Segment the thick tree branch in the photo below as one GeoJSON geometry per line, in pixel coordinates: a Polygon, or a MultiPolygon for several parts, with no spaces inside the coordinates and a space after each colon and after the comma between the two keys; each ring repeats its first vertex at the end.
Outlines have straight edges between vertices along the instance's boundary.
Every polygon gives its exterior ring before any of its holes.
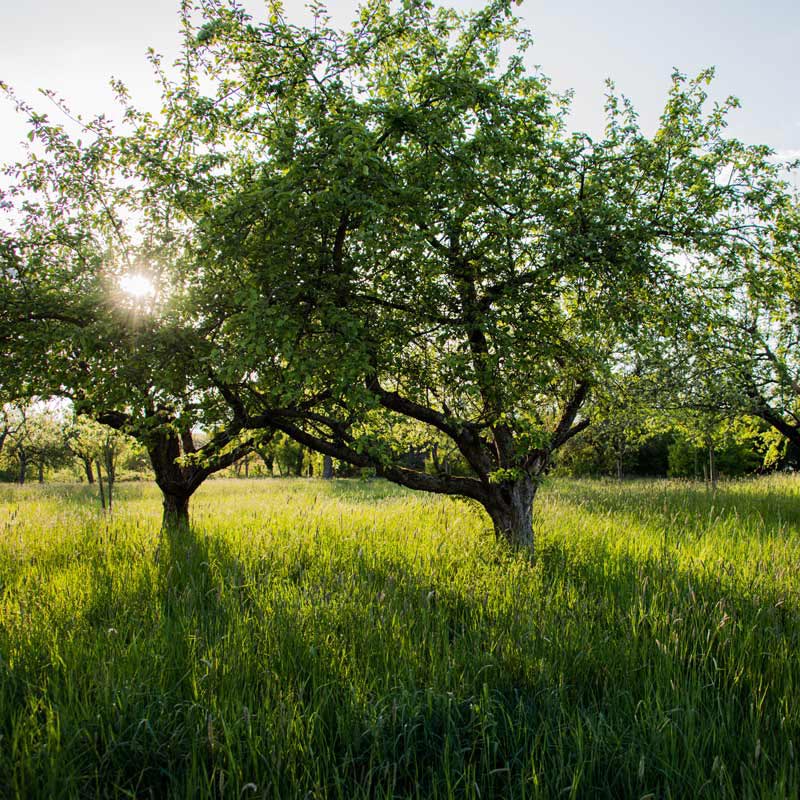
{"type": "Polygon", "coordinates": [[[99,423],[107,426],[119,431],[124,431],[131,421],[130,415],[126,413],[118,411],[110,410],[93,415],[95,420],[99,423]]]}
{"type": "Polygon", "coordinates": [[[359,452],[342,442],[333,442],[312,434],[293,423],[280,411],[272,411],[249,420],[248,427],[256,428],[267,424],[285,433],[296,441],[312,449],[358,467],[374,469],[377,475],[408,488],[436,493],[469,497],[482,502],[487,498],[487,492],[484,483],[478,479],[458,476],[437,476],[396,465],[388,465],[365,453],[359,452]]]}
{"type": "Polygon", "coordinates": [[[562,415],[552,437],[550,447],[551,451],[558,448],[588,425],[588,420],[584,421],[573,426],[574,421],[581,407],[587,396],[590,386],[589,381],[579,381],[575,392],[564,408],[562,415]]]}
{"type": "Polygon", "coordinates": [[[751,388],[749,393],[753,404],[753,413],[763,419],[771,425],[788,439],[796,445],[800,445],[800,426],[793,425],[788,422],[776,411],[772,408],[764,397],[754,389],[751,388]]]}
{"type": "Polygon", "coordinates": [[[382,406],[387,409],[412,418],[432,426],[457,442],[460,430],[442,413],[403,397],[399,393],[386,390],[382,387],[378,378],[374,376],[367,380],[367,388],[376,395],[382,406]]]}
{"type": "Polygon", "coordinates": [[[382,406],[386,409],[430,425],[448,436],[455,444],[475,472],[485,480],[496,465],[492,461],[488,447],[479,434],[475,426],[465,422],[455,422],[450,420],[442,413],[403,397],[396,392],[390,392],[382,388],[376,376],[367,381],[367,388],[374,392],[382,406]]]}
{"type": "Polygon", "coordinates": [[[787,366],[772,350],[764,340],[761,343],[767,358],[774,366],[783,381],[788,382],[795,394],[800,398],[800,383],[795,376],[793,376],[787,366]]]}

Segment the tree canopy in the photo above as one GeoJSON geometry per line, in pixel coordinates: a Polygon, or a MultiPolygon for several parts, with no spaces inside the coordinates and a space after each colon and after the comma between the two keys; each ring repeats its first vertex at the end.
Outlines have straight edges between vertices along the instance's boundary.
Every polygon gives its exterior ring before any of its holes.
{"type": "Polygon", "coordinates": [[[165,518],[187,519],[189,497],[207,476],[238,459],[250,446],[238,436],[242,427],[224,425],[231,416],[209,391],[204,371],[194,367],[202,358],[205,330],[187,310],[178,267],[184,251],[183,217],[168,198],[158,201],[137,156],[145,130],[122,136],[104,115],[81,123],[81,139],[70,136],[63,123],[56,123],[17,100],[19,112],[29,115],[31,144],[27,159],[4,169],[9,182],[2,199],[5,224],[0,232],[0,394],[10,399],[57,396],[71,401],[76,411],[136,438],[147,448],[157,481],[164,494],[165,518]],[[195,446],[192,430],[203,423],[215,433],[201,448],[195,446]],[[125,291],[132,279],[144,292],[125,291]]]}
{"type": "MultiPolygon", "coordinates": [[[[46,163],[75,202],[75,216],[39,224],[35,205],[21,209],[34,219],[3,239],[4,279],[22,290],[22,274],[35,274],[37,302],[47,307],[51,282],[56,289],[50,314],[21,314],[5,301],[5,357],[44,369],[58,351],[62,386],[74,386],[84,400],[98,370],[116,415],[142,407],[186,419],[226,426],[224,447],[244,431],[281,431],[300,443],[411,488],[469,497],[486,508],[497,534],[516,545],[533,546],[531,508],[538,484],[558,449],[587,426],[586,402],[594,395],[608,395],[639,366],[643,353],[659,352],[697,317],[698,299],[730,265],[758,284],[759,265],[780,263],[787,279],[768,268],[769,280],[787,283],[796,267],[796,214],[768,148],[747,146],[725,136],[726,116],[736,101],[708,107],[705,89],[711,70],[691,80],[676,72],[656,134],[645,135],[629,102],[609,88],[606,134],[600,139],[566,131],[567,98],[553,92],[546,77],[527,68],[524,55],[531,42],[503,0],[466,15],[425,2],[368,1],[348,31],[334,30],[320,7],[309,27],[291,24],[279,3],[270,3],[268,20],[257,22],[234,3],[210,0],[184,12],[184,48],[174,79],[154,60],[164,93],[164,117],[138,112],[119,86],[129,132],[111,137],[99,120],[94,144],[61,163],[59,147],[49,148],[46,163]],[[140,219],[134,245],[168,287],[159,316],[107,329],[122,312],[104,301],[98,264],[121,263],[117,227],[131,220],[113,216],[97,182],[140,219]],[[95,329],[58,318],[77,276],[95,276],[80,297],[95,329]],[[410,454],[450,447],[465,468],[420,465],[410,454]],[[78,349],[91,377],[74,377],[74,336],[83,337],[78,349]],[[95,150],[110,178],[93,174],[95,150]]],[[[790,292],[788,303],[769,313],[772,322],[797,315],[790,292]]],[[[793,351],[789,339],[774,349],[771,331],[762,337],[778,360],[793,351]]],[[[43,191],[26,173],[25,189],[43,191]]],[[[34,118],[35,136],[48,126],[34,118]]]]}

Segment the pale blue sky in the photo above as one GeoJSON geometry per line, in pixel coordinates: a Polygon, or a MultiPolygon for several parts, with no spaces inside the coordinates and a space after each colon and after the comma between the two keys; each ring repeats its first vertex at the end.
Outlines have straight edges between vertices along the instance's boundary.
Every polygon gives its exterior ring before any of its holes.
{"type": "MultiPolygon", "coordinates": [[[[558,90],[575,89],[571,127],[597,134],[602,131],[604,80],[609,76],[633,101],[646,128],[653,128],[663,102],[673,66],[691,74],[711,64],[718,68],[712,96],[738,95],[744,107],[732,117],[730,132],[749,142],[765,143],[786,154],[800,155],[800,90],[800,3],[789,0],[731,0],[676,0],[666,3],[626,0],[573,0],[565,4],[536,0],[525,0],[517,10],[536,40],[529,57],[532,64],[539,64],[558,90]]],[[[178,42],[177,3],[170,0],[27,0],[0,0],[0,79],[12,85],[23,97],[34,98],[37,87],[53,88],[79,112],[114,111],[107,78],[112,75],[124,80],[140,103],[153,107],[157,99],[144,53],[149,45],[171,58],[178,42]]],[[[5,101],[0,102],[0,163],[17,156],[25,128],[5,101]]],[[[337,24],[346,25],[356,4],[355,0],[331,0],[329,7],[337,24]]],[[[302,17],[304,3],[285,2],[290,16],[302,17]]],[[[475,7],[478,3],[456,0],[457,7],[475,7]]],[[[255,11],[262,6],[252,0],[246,4],[255,11]]]]}

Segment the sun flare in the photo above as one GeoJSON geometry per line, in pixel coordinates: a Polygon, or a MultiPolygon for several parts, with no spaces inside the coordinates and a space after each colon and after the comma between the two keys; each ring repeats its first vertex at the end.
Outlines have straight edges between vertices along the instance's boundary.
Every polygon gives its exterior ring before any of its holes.
{"type": "Polygon", "coordinates": [[[146,276],[139,274],[126,274],[121,277],[119,281],[120,289],[126,294],[133,299],[140,300],[152,297],[155,293],[155,288],[151,280],[146,276]]]}

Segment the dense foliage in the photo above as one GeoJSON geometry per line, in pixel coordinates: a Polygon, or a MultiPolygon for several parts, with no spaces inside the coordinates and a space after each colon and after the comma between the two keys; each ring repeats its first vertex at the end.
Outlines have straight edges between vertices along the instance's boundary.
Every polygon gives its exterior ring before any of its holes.
{"type": "MultiPolygon", "coordinates": [[[[131,432],[147,446],[169,517],[186,519],[189,497],[206,477],[281,432],[302,446],[412,488],[467,497],[485,507],[500,538],[532,547],[531,507],[539,482],[562,447],[610,408],[637,427],[650,406],[756,414],[790,438],[796,433],[797,207],[769,150],[725,138],[726,116],[736,101],[708,107],[705,90],[711,71],[690,80],[676,72],[657,131],[646,136],[627,100],[608,94],[606,134],[598,140],[565,129],[567,102],[524,62],[529,40],[504,0],[465,15],[427,3],[371,0],[346,32],[332,29],[320,7],[311,26],[294,26],[275,2],[266,21],[256,22],[235,3],[211,0],[183,9],[184,45],[174,78],[152,57],[164,95],[161,118],[138,110],[117,84],[125,121],[120,133],[102,116],[85,124],[88,145],[30,110],[34,148],[28,161],[8,170],[15,183],[4,199],[9,222],[1,247],[0,347],[4,392],[66,395],[96,419],[131,432]],[[119,288],[129,276],[149,280],[153,293],[136,301],[119,288]],[[200,424],[214,435],[198,448],[193,433],[200,424]]],[[[628,433],[610,435],[622,449],[628,433]]]]}
{"type": "Polygon", "coordinates": [[[786,252],[791,235],[772,248],[791,203],[767,150],[724,138],[727,105],[705,110],[707,72],[692,82],[677,73],[657,133],[645,136],[627,102],[610,95],[606,136],[600,141],[564,130],[565,100],[550,92],[545,77],[527,71],[523,57],[528,41],[503,1],[464,17],[425,3],[370,4],[349,32],[332,31],[321,14],[308,29],[289,24],[277,5],[269,21],[257,25],[244,12],[221,3],[207,3],[191,47],[195,80],[172,88],[172,121],[197,150],[189,180],[176,189],[172,158],[161,176],[197,220],[193,275],[203,316],[218,323],[212,362],[219,388],[240,421],[278,428],[304,444],[413,488],[472,497],[486,508],[498,534],[520,544],[531,545],[531,501],[554,452],[588,424],[587,400],[615,395],[619,381],[703,317],[700,287],[721,263],[744,263],[755,254],[786,252]],[[467,473],[410,467],[409,451],[455,450],[467,473]],[[517,51],[502,59],[503,46],[517,51]]]}

